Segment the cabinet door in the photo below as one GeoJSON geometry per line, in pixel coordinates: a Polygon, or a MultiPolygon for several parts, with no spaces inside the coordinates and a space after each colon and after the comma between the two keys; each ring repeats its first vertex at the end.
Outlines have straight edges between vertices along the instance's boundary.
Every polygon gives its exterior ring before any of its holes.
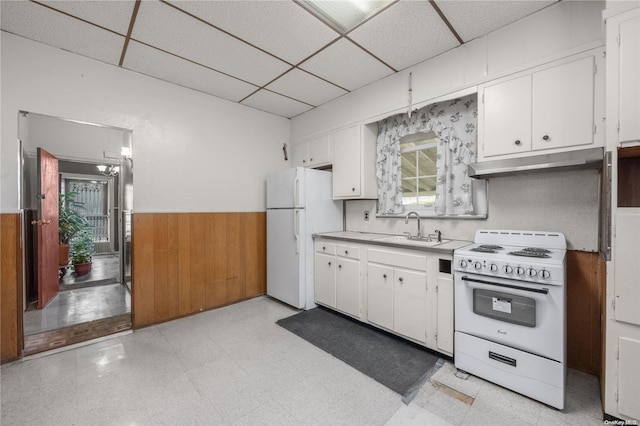
{"type": "Polygon", "coordinates": [[[486,87],[483,92],[483,103],[484,113],[483,124],[484,128],[483,135],[483,153],[485,157],[526,152],[530,151],[531,147],[531,76],[525,76],[486,87]]]}
{"type": "Polygon", "coordinates": [[[356,317],[360,317],[360,261],[343,258],[336,258],[337,263],[336,278],[336,306],[339,310],[356,317]]]}
{"type": "Polygon", "coordinates": [[[541,150],[593,143],[594,75],[594,57],[587,57],[582,59],[538,72],[533,74],[533,107],[532,130],[532,150],[541,150]]]}
{"type": "Polygon", "coordinates": [[[395,332],[424,343],[425,342],[426,322],[426,302],[427,282],[426,273],[398,268],[394,270],[393,323],[393,328],[395,332]]]}
{"type": "Polygon", "coordinates": [[[619,412],[634,419],[640,419],[640,404],[638,404],[638,395],[640,395],[640,341],[623,337],[618,339],[619,360],[618,369],[618,408],[619,412]]]}
{"type": "Polygon", "coordinates": [[[336,265],[335,256],[328,255],[320,253],[316,253],[315,258],[315,294],[317,303],[332,307],[336,307],[336,265]]]}
{"type": "Polygon", "coordinates": [[[453,354],[454,324],[454,293],[453,280],[451,275],[438,275],[437,294],[437,349],[443,352],[453,354]]]}
{"type": "Polygon", "coordinates": [[[333,194],[334,198],[355,198],[360,196],[361,190],[361,140],[360,126],[353,126],[351,127],[339,130],[334,133],[333,151],[334,155],[333,162],[333,194]]]}
{"type": "Polygon", "coordinates": [[[325,135],[308,141],[308,166],[313,167],[331,164],[331,157],[330,140],[329,135],[325,135]]]}
{"type": "Polygon", "coordinates": [[[640,77],[640,33],[640,16],[636,16],[620,23],[619,32],[619,84],[617,89],[619,92],[619,141],[622,142],[640,140],[640,77]]]}
{"type": "Polygon", "coordinates": [[[393,268],[385,266],[369,263],[367,266],[367,315],[368,321],[393,331],[393,268]]]}
{"type": "Polygon", "coordinates": [[[292,167],[308,167],[307,161],[308,157],[308,142],[292,145],[291,149],[291,153],[292,167]]]}
{"type": "Polygon", "coordinates": [[[616,215],[615,235],[614,242],[615,246],[614,255],[614,271],[615,277],[614,281],[615,293],[615,320],[640,325],[640,269],[640,262],[638,262],[638,253],[640,253],[640,209],[632,209],[628,211],[620,210],[616,215]]]}

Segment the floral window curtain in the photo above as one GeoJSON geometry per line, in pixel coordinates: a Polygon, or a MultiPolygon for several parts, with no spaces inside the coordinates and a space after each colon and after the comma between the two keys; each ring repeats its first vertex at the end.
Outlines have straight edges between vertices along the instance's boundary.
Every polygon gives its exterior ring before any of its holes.
{"type": "Polygon", "coordinates": [[[461,98],[432,104],[415,111],[410,118],[406,113],[389,117],[379,122],[379,130],[377,140],[377,156],[376,173],[378,182],[379,206],[379,214],[403,214],[400,162],[400,139],[404,136],[416,133],[433,131],[438,138],[437,157],[437,177],[435,211],[439,215],[453,215],[468,214],[473,212],[471,184],[467,166],[476,160],[477,132],[477,103],[475,94],[461,98]]]}

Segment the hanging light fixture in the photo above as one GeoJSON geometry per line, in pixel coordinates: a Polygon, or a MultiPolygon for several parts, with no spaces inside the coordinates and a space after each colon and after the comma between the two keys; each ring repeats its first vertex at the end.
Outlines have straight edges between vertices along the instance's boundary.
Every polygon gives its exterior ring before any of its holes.
{"type": "Polygon", "coordinates": [[[120,166],[108,165],[98,165],[96,166],[100,173],[106,176],[115,176],[119,173],[120,169],[120,166]]]}

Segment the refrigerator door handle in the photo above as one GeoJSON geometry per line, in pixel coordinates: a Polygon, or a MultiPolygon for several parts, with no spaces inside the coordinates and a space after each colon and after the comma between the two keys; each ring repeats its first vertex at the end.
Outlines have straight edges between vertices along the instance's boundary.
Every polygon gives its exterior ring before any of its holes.
{"type": "Polygon", "coordinates": [[[293,187],[293,207],[295,208],[299,206],[299,178],[297,174],[296,175],[293,187]]]}
{"type": "Polygon", "coordinates": [[[293,223],[294,229],[294,236],[296,243],[296,253],[300,253],[300,238],[298,230],[299,226],[299,210],[296,209],[294,214],[294,219],[293,223]]]}

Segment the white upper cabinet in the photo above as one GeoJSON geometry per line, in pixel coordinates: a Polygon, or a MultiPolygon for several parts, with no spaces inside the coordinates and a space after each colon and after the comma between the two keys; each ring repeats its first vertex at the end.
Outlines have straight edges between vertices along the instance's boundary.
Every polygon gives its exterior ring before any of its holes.
{"type": "Polygon", "coordinates": [[[594,101],[596,92],[595,77],[597,69],[595,65],[596,58],[593,54],[521,74],[513,78],[502,79],[480,86],[482,101],[479,110],[479,161],[491,160],[499,156],[519,156],[532,155],[575,147],[593,145],[596,128],[594,124],[594,101]]]}
{"type": "Polygon", "coordinates": [[[539,72],[533,73],[532,143],[532,147],[534,151],[578,145],[588,145],[593,143],[594,75],[594,57],[588,57],[539,72]]]}
{"type": "Polygon", "coordinates": [[[484,87],[484,157],[492,156],[531,151],[531,96],[531,76],[526,76],[484,87]]]}
{"type": "Polygon", "coordinates": [[[333,199],[377,199],[377,186],[375,172],[376,157],[375,146],[377,131],[377,125],[363,125],[359,124],[337,130],[333,134],[333,151],[334,155],[333,168],[333,199]]]}
{"type": "Polygon", "coordinates": [[[640,8],[607,19],[607,69],[608,120],[615,130],[610,135],[610,140],[615,141],[615,145],[640,141],[640,8]]]}
{"type": "Polygon", "coordinates": [[[293,167],[306,167],[315,168],[329,166],[331,163],[331,134],[325,134],[294,145],[293,144],[291,154],[293,167]]]}

